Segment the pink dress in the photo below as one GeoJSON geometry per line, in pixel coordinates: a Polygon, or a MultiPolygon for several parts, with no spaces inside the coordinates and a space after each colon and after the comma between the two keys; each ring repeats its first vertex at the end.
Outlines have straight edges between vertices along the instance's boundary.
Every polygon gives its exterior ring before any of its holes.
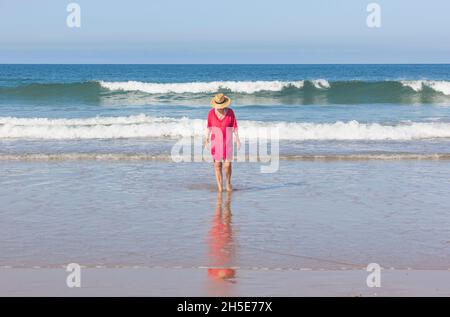
{"type": "Polygon", "coordinates": [[[227,108],[225,115],[222,119],[218,118],[215,112],[215,109],[211,109],[208,114],[207,125],[211,132],[211,155],[215,161],[227,160],[227,159],[231,161],[233,157],[233,132],[238,129],[237,122],[233,110],[229,108],[227,108]]]}

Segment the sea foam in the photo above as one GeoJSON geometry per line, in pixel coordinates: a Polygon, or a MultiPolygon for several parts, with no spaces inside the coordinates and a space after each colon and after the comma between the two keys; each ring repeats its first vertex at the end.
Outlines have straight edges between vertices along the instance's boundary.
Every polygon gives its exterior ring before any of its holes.
{"type": "Polygon", "coordinates": [[[430,88],[435,91],[442,93],[446,95],[450,95],[450,82],[448,81],[442,81],[420,80],[409,80],[407,81],[401,81],[402,85],[410,88],[417,92],[422,91],[424,87],[426,87],[430,88]]]}
{"type": "MultiPolygon", "coordinates": [[[[225,81],[203,82],[177,83],[149,83],[136,81],[118,82],[113,82],[99,81],[101,87],[111,90],[132,91],[139,91],[152,94],[160,94],[173,93],[177,94],[188,93],[213,93],[222,90],[229,90],[233,92],[250,94],[262,91],[280,91],[288,87],[301,88],[304,86],[304,80],[298,81],[225,81]]],[[[317,87],[324,88],[327,86],[327,81],[321,80],[316,83],[317,87]]]]}
{"type": "MultiPolygon", "coordinates": [[[[99,81],[100,87],[113,91],[138,91],[153,94],[178,94],[191,93],[195,94],[206,93],[213,93],[224,90],[232,91],[230,92],[252,94],[263,91],[272,92],[278,92],[290,87],[300,89],[304,87],[307,82],[313,87],[317,89],[329,89],[333,87],[333,83],[323,79],[315,79],[313,80],[283,81],[223,81],[201,82],[173,83],[156,83],[135,81],[115,82],[99,81]]],[[[400,83],[402,86],[410,88],[416,92],[421,92],[425,86],[435,91],[446,95],[450,95],[450,81],[424,80],[402,80],[394,83],[400,83]]],[[[365,83],[370,85],[370,82],[365,83]]]]}
{"type": "MultiPolygon", "coordinates": [[[[132,116],[120,117],[102,117],[67,119],[0,117],[0,139],[10,138],[21,139],[98,139],[137,138],[167,137],[174,138],[204,135],[206,120],[185,118],[153,117],[141,114],[132,116]]],[[[240,120],[239,124],[240,134],[244,137],[251,139],[257,138],[261,133],[262,129],[278,129],[280,140],[413,140],[433,138],[450,138],[450,123],[444,122],[404,122],[394,125],[386,125],[378,123],[361,123],[356,121],[323,123],[289,122],[273,121],[269,122],[240,120]]]]}

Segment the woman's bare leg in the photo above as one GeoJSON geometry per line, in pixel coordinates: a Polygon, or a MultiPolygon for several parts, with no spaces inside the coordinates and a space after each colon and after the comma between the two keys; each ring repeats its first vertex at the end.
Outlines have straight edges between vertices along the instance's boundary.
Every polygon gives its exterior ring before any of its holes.
{"type": "Polygon", "coordinates": [[[232,190],[231,181],[232,168],[231,163],[230,161],[225,161],[225,167],[226,185],[226,189],[227,191],[231,191],[232,190]]]}
{"type": "Polygon", "coordinates": [[[222,162],[214,162],[215,171],[216,179],[217,183],[218,191],[221,192],[223,191],[222,178],[222,162]]]}

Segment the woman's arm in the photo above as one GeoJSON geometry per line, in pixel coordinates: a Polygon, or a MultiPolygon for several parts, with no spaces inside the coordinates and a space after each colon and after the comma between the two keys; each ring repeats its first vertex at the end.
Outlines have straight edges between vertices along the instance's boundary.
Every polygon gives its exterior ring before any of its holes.
{"type": "Polygon", "coordinates": [[[208,147],[211,134],[211,128],[207,128],[207,130],[205,138],[203,143],[205,148],[208,147]]]}
{"type": "Polygon", "coordinates": [[[211,135],[212,122],[211,121],[211,110],[208,114],[207,121],[207,129],[205,138],[203,143],[205,149],[208,146],[211,135]]]}
{"type": "Polygon", "coordinates": [[[232,112],[233,116],[233,123],[232,121],[233,132],[235,137],[237,149],[239,150],[241,145],[239,136],[238,131],[238,126],[236,118],[234,112],[232,112]]]}
{"type": "Polygon", "coordinates": [[[238,132],[238,129],[234,129],[234,133],[236,141],[237,150],[239,150],[241,146],[240,140],[238,132]]]}

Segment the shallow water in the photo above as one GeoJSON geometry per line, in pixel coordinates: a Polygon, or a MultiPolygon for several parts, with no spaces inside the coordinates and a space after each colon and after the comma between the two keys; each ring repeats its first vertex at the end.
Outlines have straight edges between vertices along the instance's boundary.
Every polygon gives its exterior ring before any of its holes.
{"type": "Polygon", "coordinates": [[[0,162],[0,200],[2,220],[0,224],[0,265],[17,267],[58,266],[73,262],[88,266],[203,267],[223,267],[284,269],[361,268],[373,261],[386,268],[445,269],[450,268],[450,222],[448,202],[449,178],[447,161],[421,161],[281,162],[280,170],[273,174],[261,174],[257,163],[236,163],[234,171],[235,189],[228,198],[225,192],[220,199],[214,189],[213,170],[208,163],[124,162],[7,162],[0,162]]]}

